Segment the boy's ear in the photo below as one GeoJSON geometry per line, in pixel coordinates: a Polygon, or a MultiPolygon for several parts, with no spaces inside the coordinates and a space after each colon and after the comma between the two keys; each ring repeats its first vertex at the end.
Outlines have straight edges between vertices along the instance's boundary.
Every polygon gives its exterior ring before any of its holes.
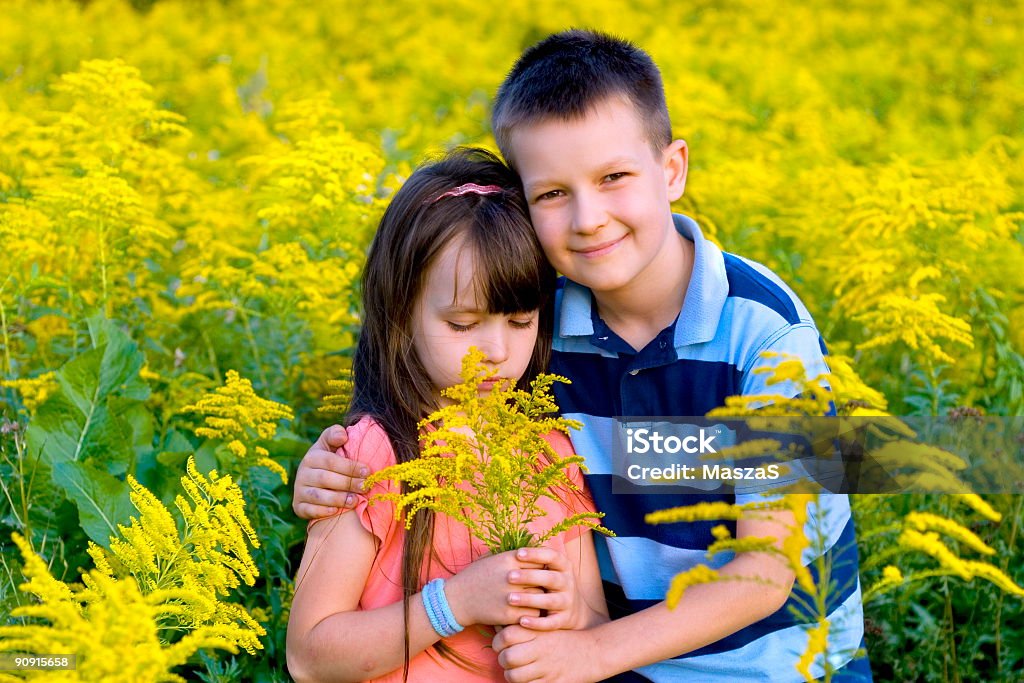
{"type": "Polygon", "coordinates": [[[688,167],[688,148],[684,140],[676,139],[663,149],[663,165],[669,201],[673,202],[679,199],[684,193],[688,167]]]}

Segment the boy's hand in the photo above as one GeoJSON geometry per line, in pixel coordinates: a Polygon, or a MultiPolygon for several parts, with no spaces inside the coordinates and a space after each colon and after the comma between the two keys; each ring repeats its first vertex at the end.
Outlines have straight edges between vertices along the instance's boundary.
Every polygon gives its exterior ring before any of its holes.
{"type": "Polygon", "coordinates": [[[561,629],[577,629],[587,627],[590,610],[579,594],[573,566],[565,554],[548,547],[519,548],[515,557],[521,562],[530,563],[538,567],[510,571],[509,583],[518,588],[508,596],[510,604],[546,611],[546,616],[523,616],[518,623],[522,626],[533,630],[546,631],[561,629]],[[537,587],[544,592],[534,590],[524,591],[522,587],[537,587]]]}
{"type": "Polygon", "coordinates": [[[343,448],[348,440],[346,430],[338,425],[333,425],[324,431],[303,457],[296,474],[293,501],[293,509],[296,515],[303,519],[314,519],[335,514],[340,509],[354,506],[357,495],[363,493],[362,486],[364,479],[369,473],[366,467],[344,455],[343,448]]]}
{"type": "Polygon", "coordinates": [[[515,624],[523,617],[536,618],[540,614],[539,609],[514,605],[508,599],[511,592],[521,594],[525,591],[540,591],[539,588],[525,588],[509,583],[509,575],[527,569],[540,569],[541,565],[527,564],[517,558],[515,550],[494,555],[489,555],[476,560],[452,577],[446,580],[445,593],[456,620],[465,627],[472,624],[493,625],[515,624]]]}
{"type": "Polygon", "coordinates": [[[599,653],[595,651],[594,641],[588,635],[588,631],[561,630],[548,632],[540,632],[514,625],[500,631],[493,640],[492,647],[498,655],[498,661],[505,670],[505,680],[511,683],[589,683],[604,677],[590,671],[591,665],[597,661],[599,653]]]}

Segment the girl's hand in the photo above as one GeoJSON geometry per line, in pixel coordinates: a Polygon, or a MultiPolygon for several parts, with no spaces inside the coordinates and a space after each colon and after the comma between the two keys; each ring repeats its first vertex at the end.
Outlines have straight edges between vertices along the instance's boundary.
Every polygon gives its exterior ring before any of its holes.
{"type": "Polygon", "coordinates": [[[537,568],[524,567],[520,570],[513,570],[509,576],[509,582],[517,588],[509,596],[509,601],[516,606],[534,608],[534,612],[542,609],[544,616],[524,615],[518,621],[519,625],[533,630],[542,631],[585,628],[590,622],[590,609],[580,595],[573,565],[565,554],[548,547],[530,547],[516,551],[517,560],[537,568]]]}
{"type": "MultiPolygon", "coordinates": [[[[445,594],[456,620],[463,626],[475,624],[502,626],[517,623],[524,617],[535,618],[540,614],[539,608],[513,604],[509,599],[509,593],[524,594],[524,589],[509,582],[510,574],[541,569],[542,565],[525,562],[518,558],[515,550],[495,555],[488,555],[475,561],[445,582],[445,594]]],[[[541,590],[527,588],[527,592],[541,590]]]]}

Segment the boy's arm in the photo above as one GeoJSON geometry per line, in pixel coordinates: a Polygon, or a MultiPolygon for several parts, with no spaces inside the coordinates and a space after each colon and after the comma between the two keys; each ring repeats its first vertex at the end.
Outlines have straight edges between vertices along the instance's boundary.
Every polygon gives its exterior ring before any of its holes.
{"type": "MultiPolygon", "coordinates": [[[[376,555],[376,539],[361,523],[357,513],[351,512],[315,524],[309,531],[304,555],[296,579],[296,587],[288,626],[286,655],[289,671],[296,681],[360,681],[380,676],[403,666],[405,627],[402,601],[376,609],[358,610],[359,601],[376,555]]],[[[508,572],[525,567],[511,552],[482,558],[446,581],[445,593],[454,614],[462,625],[515,623],[522,616],[537,616],[537,610],[509,605],[506,596],[516,588],[507,583],[508,572]]],[[[411,658],[441,639],[431,625],[418,592],[410,598],[408,627],[411,658]]]]}
{"type": "Polygon", "coordinates": [[[362,486],[364,478],[370,474],[365,466],[347,457],[343,450],[348,441],[347,431],[339,425],[333,425],[324,431],[307,452],[300,463],[295,478],[293,501],[293,509],[298,518],[310,520],[330,516],[342,509],[354,507],[356,496],[363,493],[362,486]]]}
{"type": "Polygon", "coordinates": [[[827,387],[830,371],[825,358],[820,333],[811,321],[807,320],[794,325],[787,325],[777,331],[752,353],[744,370],[741,387],[741,394],[746,396],[757,395],[776,395],[791,398],[800,395],[802,388],[791,379],[780,380],[772,376],[775,368],[789,357],[798,359],[803,367],[807,380],[820,376],[819,383],[827,387]]]}
{"type": "Polygon", "coordinates": [[[609,616],[594,544],[593,531],[587,530],[575,539],[566,543],[566,553],[572,563],[577,582],[577,592],[582,603],[578,613],[581,618],[576,627],[586,628],[609,621],[609,616]]]}
{"type": "MultiPolygon", "coordinates": [[[[599,624],[586,630],[541,632],[515,627],[503,629],[493,641],[509,682],[543,681],[564,682],[600,680],[625,671],[681,655],[709,644],[760,620],[778,610],[788,598],[794,581],[794,573],[775,557],[762,553],[742,553],[718,571],[724,576],[759,577],[763,580],[727,580],[688,588],[679,604],[671,611],[664,602],[624,618],[599,624]],[[564,652],[574,652],[573,658],[565,658],[564,652]]],[[[795,523],[791,512],[773,512],[762,515],[756,520],[740,520],[737,524],[737,538],[773,536],[779,548],[795,523]]]]}

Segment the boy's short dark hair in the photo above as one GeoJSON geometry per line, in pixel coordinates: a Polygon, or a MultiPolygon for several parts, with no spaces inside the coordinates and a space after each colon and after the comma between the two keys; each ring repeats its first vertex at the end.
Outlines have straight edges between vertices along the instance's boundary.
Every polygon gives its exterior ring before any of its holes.
{"type": "Polygon", "coordinates": [[[553,118],[566,121],[584,118],[596,104],[610,97],[621,96],[634,106],[654,151],[659,152],[673,139],[660,71],[647,53],[628,41],[591,30],[571,29],[550,36],[524,51],[502,83],[495,98],[492,116],[492,129],[498,145],[507,160],[514,165],[510,152],[510,137],[515,128],[553,118]]]}

